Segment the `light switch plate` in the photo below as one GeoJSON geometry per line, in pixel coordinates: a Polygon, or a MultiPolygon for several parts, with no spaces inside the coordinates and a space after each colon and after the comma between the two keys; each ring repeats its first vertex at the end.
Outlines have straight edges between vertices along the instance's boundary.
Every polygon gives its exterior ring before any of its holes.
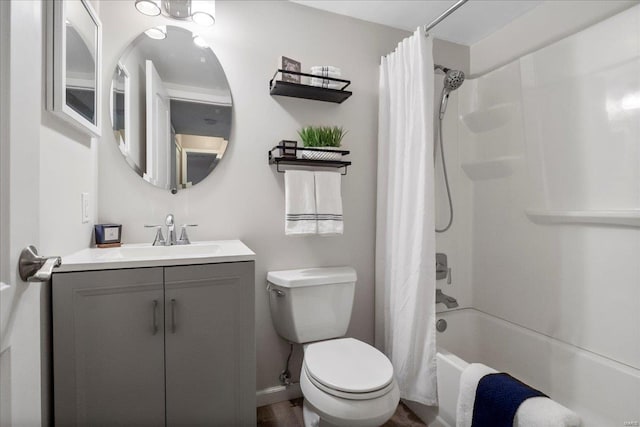
{"type": "Polygon", "coordinates": [[[89,204],[90,202],[89,197],[89,193],[84,192],[86,193],[81,193],[81,197],[82,217],[82,223],[88,223],[90,219],[90,208],[89,204]]]}

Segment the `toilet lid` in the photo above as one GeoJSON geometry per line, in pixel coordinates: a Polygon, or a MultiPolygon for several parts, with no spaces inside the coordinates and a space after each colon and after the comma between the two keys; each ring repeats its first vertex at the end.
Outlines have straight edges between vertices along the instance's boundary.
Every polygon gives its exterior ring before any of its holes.
{"type": "Polygon", "coordinates": [[[393,367],[385,355],[370,345],[352,338],[344,338],[313,343],[307,346],[304,357],[307,371],[313,379],[327,387],[340,391],[351,393],[365,393],[385,388],[393,381],[393,367]]]}

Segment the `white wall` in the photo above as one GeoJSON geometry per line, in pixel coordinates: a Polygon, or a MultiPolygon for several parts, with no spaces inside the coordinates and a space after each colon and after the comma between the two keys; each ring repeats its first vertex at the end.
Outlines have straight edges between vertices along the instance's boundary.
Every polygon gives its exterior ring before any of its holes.
{"type": "Polygon", "coordinates": [[[522,55],[530,53],[598,22],[638,3],[637,0],[548,0],[517,18],[502,28],[476,43],[471,48],[471,75],[477,77],[517,59],[522,55]]]}
{"type": "MultiPolygon", "coordinates": [[[[605,358],[622,372],[635,372],[635,388],[623,390],[601,378],[593,378],[593,389],[611,389],[613,393],[640,395],[640,340],[638,335],[640,294],[640,228],[615,225],[591,224],[536,224],[526,214],[527,210],[542,211],[626,212],[640,209],[640,80],[640,9],[639,5],[465,84],[459,92],[461,162],[473,180],[472,201],[473,216],[472,233],[473,306],[480,310],[605,358]]],[[[619,414],[620,419],[610,419],[611,425],[621,425],[636,408],[619,408],[610,402],[602,411],[619,414]]],[[[559,367],[548,361],[541,361],[540,377],[551,377],[559,367]]],[[[575,389],[575,399],[569,397],[566,404],[580,406],[579,395],[588,391],[575,389]]],[[[585,408],[586,425],[601,425],[589,418],[589,412],[599,413],[599,408],[585,408]]],[[[508,29],[492,37],[512,35],[508,29]]],[[[472,64],[477,51],[472,48],[472,64]]]]}
{"type": "MultiPolygon", "coordinates": [[[[174,213],[179,223],[196,223],[200,226],[189,233],[194,240],[240,238],[257,253],[256,276],[257,388],[262,389],[277,385],[289,346],[277,336],[272,326],[265,287],[266,271],[313,266],[353,265],[358,274],[355,304],[349,334],[368,342],[373,342],[373,297],[378,67],[380,56],[392,50],[405,32],[320,11],[287,2],[268,1],[238,2],[216,2],[217,20],[215,27],[201,32],[209,42],[227,74],[234,102],[233,125],[229,145],[224,158],[210,176],[192,188],[173,195],[149,185],[131,171],[122,159],[111,134],[105,134],[100,143],[99,191],[100,197],[99,220],[122,223],[124,241],[129,242],[152,242],[154,235],[142,225],[161,223],[168,212],[174,213]],[[352,166],[342,181],[345,227],[345,236],[324,238],[316,237],[291,238],[284,235],[284,199],[283,176],[267,163],[267,151],[283,139],[297,139],[296,129],[308,124],[337,124],[350,130],[343,143],[351,151],[352,166]],[[351,79],[353,96],[341,105],[289,98],[270,97],[267,84],[275,71],[277,59],[281,54],[300,60],[306,70],[312,65],[329,64],[341,67],[345,77],[351,79]]],[[[162,18],[147,18],[135,12],[128,2],[107,1],[100,3],[104,34],[104,75],[109,77],[123,49],[146,28],[163,22],[162,18]]],[[[299,351],[292,371],[297,379],[299,371],[299,351]]],[[[105,81],[102,88],[108,88],[110,83],[105,81]]],[[[108,118],[102,126],[109,127],[108,118]]]]}

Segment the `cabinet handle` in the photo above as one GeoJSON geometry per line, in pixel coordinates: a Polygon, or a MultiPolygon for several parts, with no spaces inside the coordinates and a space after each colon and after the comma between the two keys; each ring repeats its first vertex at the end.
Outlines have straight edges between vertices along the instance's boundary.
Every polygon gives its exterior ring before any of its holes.
{"type": "Polygon", "coordinates": [[[175,319],[175,309],[176,301],[175,299],[171,299],[171,332],[174,333],[175,333],[176,328],[175,319]]]}
{"type": "Polygon", "coordinates": [[[157,314],[158,300],[153,300],[153,335],[156,335],[158,331],[157,314]]]}

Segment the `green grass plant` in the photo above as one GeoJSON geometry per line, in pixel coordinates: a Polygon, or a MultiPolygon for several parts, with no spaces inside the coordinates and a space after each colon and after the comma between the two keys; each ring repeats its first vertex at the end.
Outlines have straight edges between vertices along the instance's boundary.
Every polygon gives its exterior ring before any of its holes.
{"type": "Polygon", "coordinates": [[[343,139],[347,132],[342,127],[334,126],[306,126],[297,132],[302,140],[304,147],[340,147],[342,139],[343,139]]]}

